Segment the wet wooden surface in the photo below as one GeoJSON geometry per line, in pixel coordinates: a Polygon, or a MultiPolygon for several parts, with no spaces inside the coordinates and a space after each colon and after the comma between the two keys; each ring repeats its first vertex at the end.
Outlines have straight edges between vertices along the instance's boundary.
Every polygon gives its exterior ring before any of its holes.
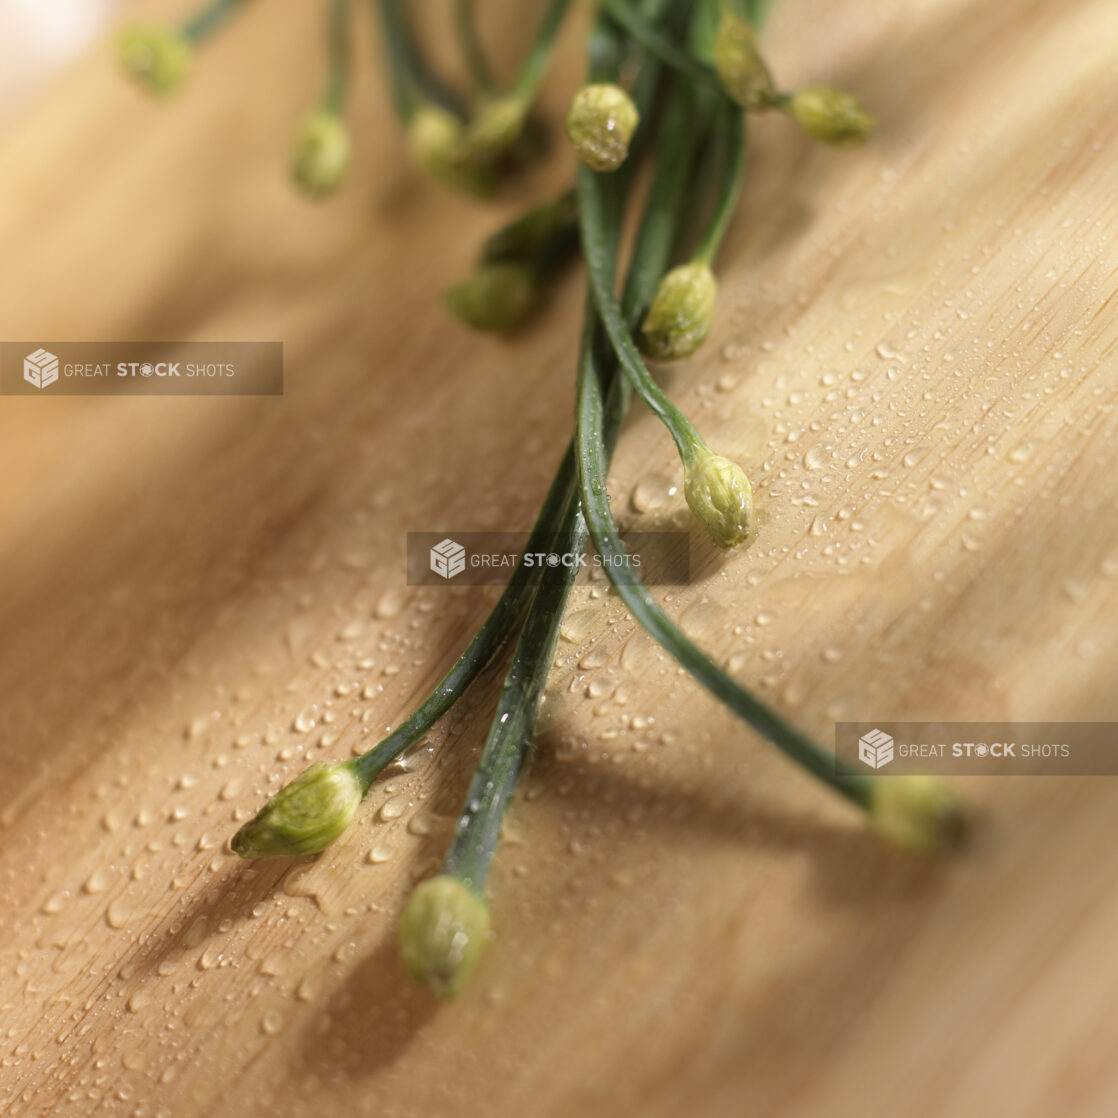
{"type": "MultiPolygon", "coordinates": [[[[575,591],[534,757],[490,882],[497,936],[463,999],[440,1007],[401,977],[393,924],[410,884],[438,866],[496,695],[493,671],[411,761],[372,791],[358,825],[317,862],[244,865],[225,849],[236,825],[309,760],[365,749],[439,677],[485,615],[493,591],[403,586],[405,532],[528,527],[567,437],[582,291],[573,275],[538,326],[509,343],[469,335],[441,312],[437,292],[467,272],[477,243],[516,203],[480,208],[419,180],[408,165],[363,33],[355,175],[328,205],[304,204],[284,178],[288,136],[320,81],[313,5],[257,5],[213,47],[184,97],[149,105],[98,55],[81,64],[0,137],[0,337],[7,339],[283,339],[287,389],[280,399],[5,398],[0,405],[0,836],[0,1107],[6,1115],[506,1115],[1103,1116],[1118,1109],[1117,856],[1112,778],[970,779],[960,785],[982,818],[974,850],[952,864],[925,865],[881,848],[851,814],[765,749],[665,660],[600,586],[575,591]]],[[[705,350],[665,380],[716,447],[747,464],[762,512],[760,541],[724,561],[697,547],[693,585],[661,595],[672,612],[740,677],[822,737],[837,718],[1117,718],[1116,176],[1118,11],[1109,0],[923,0],[903,6],[788,0],[773,19],[768,52],[787,86],[816,78],[853,87],[880,115],[880,132],[864,152],[819,151],[778,119],[757,122],[744,205],[724,253],[719,322],[705,350]]],[[[674,451],[655,422],[637,410],[626,426],[610,484],[615,507],[630,525],[677,525],[683,508],[674,451]]],[[[556,116],[581,67],[572,35],[547,102],[556,116]]],[[[570,173],[561,151],[520,192],[541,193],[570,173]]]]}

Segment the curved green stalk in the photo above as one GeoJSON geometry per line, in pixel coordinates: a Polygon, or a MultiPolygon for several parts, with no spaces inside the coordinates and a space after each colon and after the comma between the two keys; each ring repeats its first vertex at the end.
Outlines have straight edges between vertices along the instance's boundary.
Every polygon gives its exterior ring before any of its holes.
{"type": "Polygon", "coordinates": [[[405,122],[410,121],[418,105],[419,99],[413,65],[413,48],[410,35],[399,0],[373,0],[379,12],[385,60],[387,65],[390,91],[399,117],[405,122]]]}
{"type": "Polygon", "coordinates": [[[626,32],[637,44],[688,79],[722,93],[722,88],[714,71],[685,50],[679,47],[650,22],[626,0],[599,0],[602,10],[626,32]]]}
{"type": "Polygon", "coordinates": [[[215,0],[213,2],[185,21],[180,28],[181,36],[194,45],[198,45],[215,32],[223,25],[238,7],[242,6],[245,0],[215,0]]]}
{"type": "Polygon", "coordinates": [[[570,0],[552,0],[545,12],[531,46],[514,84],[511,95],[526,104],[534,99],[546,73],[551,57],[559,28],[570,4],[570,0]]]}
{"type": "MultiPolygon", "coordinates": [[[[442,872],[458,878],[476,893],[482,893],[499,838],[501,824],[531,742],[537,709],[552,663],[564,610],[579,567],[548,567],[543,574],[515,648],[496,713],[472,781],[465,806],[442,872]]],[[[581,556],[586,543],[586,529],[579,507],[577,487],[571,484],[562,525],[549,550],[561,556],[581,556]]]]}
{"type": "Polygon", "coordinates": [[[342,113],[349,81],[349,43],[351,0],[331,0],[327,20],[327,32],[328,76],[322,100],[322,108],[337,115],[342,113]]]}
{"type": "MultiPolygon", "coordinates": [[[[456,662],[428,696],[410,716],[377,745],[356,760],[356,771],[366,791],[380,772],[406,749],[422,737],[457,700],[510,636],[532,598],[539,580],[539,570],[525,564],[522,558],[511,579],[485,622],[456,662]]],[[[568,446],[525,548],[526,553],[548,550],[555,533],[555,526],[565,513],[576,474],[572,444],[568,446]]]]}
{"type": "Polygon", "coordinates": [[[643,361],[612,291],[607,262],[600,248],[603,240],[606,217],[597,173],[580,166],[578,174],[579,208],[583,253],[594,298],[602,322],[624,371],[634,389],[668,429],[685,464],[689,464],[706,445],[694,424],[668,398],[653,379],[643,361]]]}
{"type": "Polygon", "coordinates": [[[389,74],[389,86],[397,112],[402,121],[408,123],[424,102],[429,102],[460,115],[461,106],[457,97],[434,76],[422,60],[406,17],[402,0],[370,0],[378,11],[383,40],[383,48],[389,74]]]}
{"type": "Polygon", "coordinates": [[[454,25],[462,56],[468,73],[478,92],[483,95],[492,95],[495,90],[495,82],[477,33],[476,18],[476,0],[455,0],[454,9],[454,25]]]}
{"type": "Polygon", "coordinates": [[[744,163],[746,140],[746,112],[739,107],[725,103],[719,107],[716,125],[716,142],[723,160],[713,209],[707,226],[702,233],[692,256],[692,263],[712,266],[739,201],[744,177],[744,163]]]}
{"type": "Polygon", "coordinates": [[[824,783],[865,809],[870,806],[873,778],[836,774],[834,759],[815,742],[725,673],[666,616],[642,584],[639,577],[626,561],[627,554],[614,522],[606,490],[606,463],[603,451],[604,394],[601,365],[592,347],[585,351],[579,377],[576,440],[583,508],[589,532],[616,592],[640,624],[704,686],[763,736],[824,783]]]}

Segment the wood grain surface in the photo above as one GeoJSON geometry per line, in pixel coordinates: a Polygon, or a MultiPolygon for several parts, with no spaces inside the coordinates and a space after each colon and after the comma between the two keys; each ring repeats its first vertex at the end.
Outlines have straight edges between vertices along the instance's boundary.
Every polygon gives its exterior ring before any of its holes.
{"type": "MultiPolygon", "coordinates": [[[[488,610],[492,588],[406,588],[401,564],[407,530],[527,529],[568,435],[583,279],[571,274],[538,326],[507,342],[468,334],[440,310],[439,291],[468,272],[479,239],[520,203],[568,179],[572,161],[562,147],[509,198],[487,207],[452,196],[413,173],[381,87],[371,28],[361,27],[354,175],[330,203],[303,202],[285,178],[289,135],[321,81],[316,4],[254,4],[202,58],[189,91],[166,105],[150,104],[115,73],[107,48],[81,63],[0,136],[0,339],[282,339],[287,357],[283,398],[5,398],[0,405],[0,1113],[16,1116],[601,1116],[1110,1116],[1118,1111],[1117,786],[1111,778],[972,778],[958,783],[980,818],[972,850],[934,865],[883,849],[854,816],[748,733],[660,654],[601,585],[578,586],[566,619],[531,769],[511,812],[491,883],[496,938],[460,1001],[439,1006],[400,975],[393,926],[408,888],[439,865],[495,700],[494,669],[423,746],[372,791],[357,826],[319,860],[246,865],[226,849],[233,830],[311,758],[345,757],[377,740],[447,668],[488,610]]],[[[663,380],[715,446],[747,464],[763,518],[757,544],[722,559],[695,541],[693,583],[659,597],[733,673],[825,740],[837,718],[1118,719],[1118,383],[1118,165],[1118,7],[1110,0],[780,0],[767,49],[785,86],[821,79],[853,88],[880,116],[880,131],[864,151],[823,151],[776,118],[755,124],[746,197],[723,256],[718,326],[706,348],[663,380]]],[[[685,524],[677,458],[658,423],[635,409],[610,476],[614,509],[632,527],[685,524]]],[[[545,102],[556,119],[581,70],[579,27],[569,29],[545,102]]],[[[505,5],[485,7],[493,39],[521,34],[505,5]]],[[[165,17],[184,5],[152,2],[135,11],[165,17]]]]}

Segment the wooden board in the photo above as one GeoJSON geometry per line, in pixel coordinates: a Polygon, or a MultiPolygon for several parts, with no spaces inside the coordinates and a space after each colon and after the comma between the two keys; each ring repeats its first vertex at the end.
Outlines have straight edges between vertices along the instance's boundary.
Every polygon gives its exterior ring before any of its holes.
{"type": "MultiPolygon", "coordinates": [[[[464,998],[440,1007],[401,977],[393,925],[409,886],[439,864],[496,696],[494,671],[412,760],[371,793],[358,826],[317,862],[246,865],[226,851],[232,830],[310,758],[345,756],[377,739],[442,674],[486,613],[492,590],[404,587],[406,531],[528,527],[568,433],[582,281],[572,275],[539,326],[506,343],[467,334],[440,310],[437,292],[467,272],[477,243],[519,200],[481,208],[419,180],[408,163],[363,29],[353,179],[328,205],[303,203],[284,178],[288,137],[320,81],[314,5],[257,5],[206,55],[186,96],[148,105],[94,54],[0,137],[0,337],[7,339],[283,339],[288,377],[282,399],[5,398],[0,405],[0,751],[5,779],[0,811],[0,1107],[5,1115],[493,1115],[1040,1116],[1113,1115],[1118,1106],[1116,783],[1107,777],[961,780],[982,822],[969,855],[937,866],[894,853],[683,678],[599,585],[576,590],[551,682],[537,751],[490,883],[497,936],[464,998]]],[[[920,0],[902,5],[785,0],[767,42],[785,85],[822,79],[854,88],[880,115],[880,133],[863,152],[821,151],[776,118],[755,124],[747,194],[723,257],[719,322],[705,351],[664,378],[716,447],[748,465],[764,521],[757,545],[724,560],[697,546],[694,584],[660,595],[685,628],[798,722],[825,738],[838,717],[1118,719],[1116,478],[1118,10],[1110,0],[920,0]]],[[[648,414],[633,412],[610,480],[614,506],[632,526],[680,524],[679,469],[668,439],[648,414]]],[[[582,65],[572,28],[546,106],[557,117],[582,65]]],[[[518,193],[539,195],[571,173],[562,149],[518,193]]]]}

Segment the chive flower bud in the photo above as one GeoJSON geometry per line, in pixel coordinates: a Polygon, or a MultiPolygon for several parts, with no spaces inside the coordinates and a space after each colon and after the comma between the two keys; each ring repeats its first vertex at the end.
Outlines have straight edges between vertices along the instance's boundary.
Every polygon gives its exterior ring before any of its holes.
{"type": "Polygon", "coordinates": [[[665,360],[689,356],[697,349],[709,334],[713,321],[717,283],[711,269],[703,263],[692,263],[676,267],[663,275],[641,328],[641,349],[650,358],[665,360]]]}
{"type": "Polygon", "coordinates": [[[418,107],[409,120],[408,143],[413,157],[420,168],[433,177],[451,186],[477,194],[485,194],[491,187],[491,183],[484,173],[457,164],[455,160],[463,140],[464,128],[460,119],[453,113],[439,106],[428,103],[418,107]]]}
{"type": "Polygon", "coordinates": [[[752,517],[752,494],[750,482],[743,469],[728,458],[716,454],[703,444],[685,460],[685,498],[692,512],[719,545],[725,548],[733,547],[747,538],[752,517]]]}
{"type": "Polygon", "coordinates": [[[425,170],[433,174],[446,164],[452,152],[461,141],[463,129],[460,119],[449,111],[433,104],[426,104],[416,110],[409,122],[408,137],[410,148],[418,164],[425,170]]]}
{"type": "Polygon", "coordinates": [[[805,133],[817,140],[834,145],[854,145],[864,142],[875,125],[875,120],[851,94],[825,86],[810,86],[794,94],[787,103],[787,111],[805,133]]]}
{"type": "Polygon", "coordinates": [[[888,840],[907,849],[926,854],[939,853],[960,845],[965,837],[966,821],[962,806],[950,787],[934,777],[911,775],[879,778],[873,786],[868,807],[870,826],[888,840]]]}
{"type": "Polygon", "coordinates": [[[613,83],[584,84],[574,96],[566,120],[566,133],[580,160],[594,171],[609,172],[617,170],[626,159],[632,137],[639,123],[639,113],[633,101],[623,89],[613,83]]]}
{"type": "Polygon", "coordinates": [[[724,6],[713,41],[712,50],[715,69],[724,88],[731,98],[748,110],[757,110],[771,107],[778,100],[772,77],[758,50],[754,33],[748,21],[724,6]]]}
{"type": "Polygon", "coordinates": [[[307,194],[320,197],[333,191],[343,178],[350,162],[351,148],[349,133],[346,124],[335,112],[323,109],[315,112],[306,119],[296,134],[292,162],[292,174],[295,181],[307,194]]]}
{"type": "Polygon", "coordinates": [[[468,279],[447,291],[444,297],[445,305],[452,314],[474,329],[485,331],[503,332],[512,330],[523,323],[537,305],[538,287],[532,270],[527,264],[518,261],[482,263],[468,279]]]}
{"type": "Polygon", "coordinates": [[[243,858],[292,857],[318,853],[334,842],[350,824],[364,795],[364,790],[352,762],[319,762],[312,765],[273,797],[254,818],[243,825],[231,842],[232,850],[243,858]]]}
{"type": "Polygon", "coordinates": [[[134,28],[123,32],[118,41],[118,57],[123,68],[151,92],[161,96],[172,94],[186,78],[192,65],[193,53],[189,40],[174,30],[134,28]]]}
{"type": "Polygon", "coordinates": [[[416,980],[445,1000],[458,994],[476,967],[487,940],[490,928],[490,913],[488,903],[458,878],[449,874],[442,874],[422,882],[412,893],[401,916],[398,935],[404,969],[416,980]]]}

